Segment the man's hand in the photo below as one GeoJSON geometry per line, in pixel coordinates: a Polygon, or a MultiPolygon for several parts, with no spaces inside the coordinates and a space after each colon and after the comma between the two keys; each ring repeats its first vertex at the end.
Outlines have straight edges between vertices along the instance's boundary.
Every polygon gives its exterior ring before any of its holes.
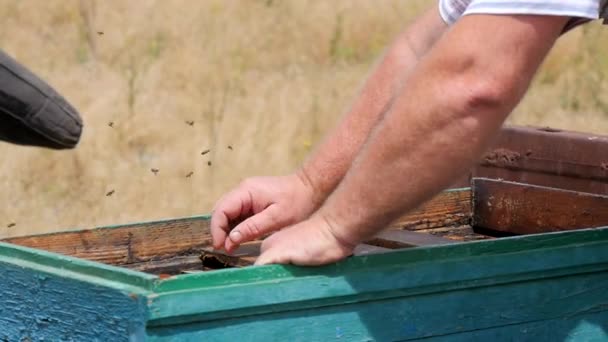
{"type": "Polygon", "coordinates": [[[301,221],[308,217],[320,204],[315,198],[315,191],[303,175],[294,174],[289,176],[275,177],[260,177],[250,178],[244,181],[236,188],[219,200],[214,209],[211,221],[211,231],[214,248],[218,249],[223,248],[230,253],[240,244],[260,237],[264,235],[301,221]]]}
{"type": "Polygon", "coordinates": [[[336,262],[349,256],[353,253],[354,246],[336,236],[329,222],[318,215],[314,215],[309,219],[275,233],[271,236],[264,240],[261,249],[262,252],[256,261],[256,265],[275,264],[293,264],[307,266],[323,265],[336,262]]]}

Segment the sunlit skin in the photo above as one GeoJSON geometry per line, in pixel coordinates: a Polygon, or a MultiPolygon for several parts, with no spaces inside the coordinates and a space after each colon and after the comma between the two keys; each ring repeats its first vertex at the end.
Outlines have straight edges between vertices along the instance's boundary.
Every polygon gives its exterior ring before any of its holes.
{"type": "Polygon", "coordinates": [[[555,16],[470,15],[464,17],[450,28],[443,23],[436,9],[432,9],[416,21],[397,38],[372,72],[358,96],[339,124],[296,173],[289,176],[248,179],[217,202],[211,224],[214,247],[232,251],[241,243],[273,233],[262,243],[262,253],[256,263],[260,265],[274,263],[306,265],[320,265],[338,261],[352,254],[354,246],[377,233],[391,221],[443,189],[465,172],[480,155],[514,107],[522,98],[539,66],[559,36],[568,18],[555,16]]]}

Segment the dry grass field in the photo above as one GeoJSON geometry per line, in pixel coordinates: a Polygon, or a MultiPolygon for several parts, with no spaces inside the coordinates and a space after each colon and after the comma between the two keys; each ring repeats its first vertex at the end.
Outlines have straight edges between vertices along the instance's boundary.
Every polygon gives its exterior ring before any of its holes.
{"type": "MultiPolygon", "coordinates": [[[[283,174],[292,171],[342,113],[374,61],[392,37],[419,12],[435,4],[435,0],[199,0],[102,0],[0,0],[0,40],[2,48],[51,83],[81,111],[86,124],[83,138],[77,150],[60,152],[0,144],[3,163],[0,169],[0,237],[208,213],[216,199],[246,176],[283,174]]],[[[608,29],[594,24],[567,34],[549,57],[527,97],[510,118],[511,123],[547,126],[608,134],[608,45],[608,29]]]]}

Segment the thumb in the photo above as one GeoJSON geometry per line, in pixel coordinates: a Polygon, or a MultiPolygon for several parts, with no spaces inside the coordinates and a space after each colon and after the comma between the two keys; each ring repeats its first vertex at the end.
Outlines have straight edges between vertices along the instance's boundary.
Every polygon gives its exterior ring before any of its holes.
{"type": "Polygon", "coordinates": [[[225,247],[227,251],[231,251],[239,245],[245,242],[253,240],[283,227],[285,220],[278,219],[280,212],[275,203],[259,213],[248,218],[239,224],[231,231],[226,240],[225,247]]]}

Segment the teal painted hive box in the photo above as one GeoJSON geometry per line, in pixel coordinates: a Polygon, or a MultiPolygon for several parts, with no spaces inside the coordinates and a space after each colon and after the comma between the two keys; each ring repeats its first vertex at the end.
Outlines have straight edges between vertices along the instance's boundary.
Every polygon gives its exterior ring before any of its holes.
{"type": "Polygon", "coordinates": [[[358,249],[359,254],[335,265],[313,268],[289,266],[247,266],[256,251],[228,257],[209,252],[208,216],[6,239],[0,246],[0,341],[450,341],[608,341],[608,228],[607,197],[512,183],[476,180],[471,188],[447,191],[395,223],[387,232],[358,249]],[[504,236],[531,232],[541,234],[504,236]]]}

